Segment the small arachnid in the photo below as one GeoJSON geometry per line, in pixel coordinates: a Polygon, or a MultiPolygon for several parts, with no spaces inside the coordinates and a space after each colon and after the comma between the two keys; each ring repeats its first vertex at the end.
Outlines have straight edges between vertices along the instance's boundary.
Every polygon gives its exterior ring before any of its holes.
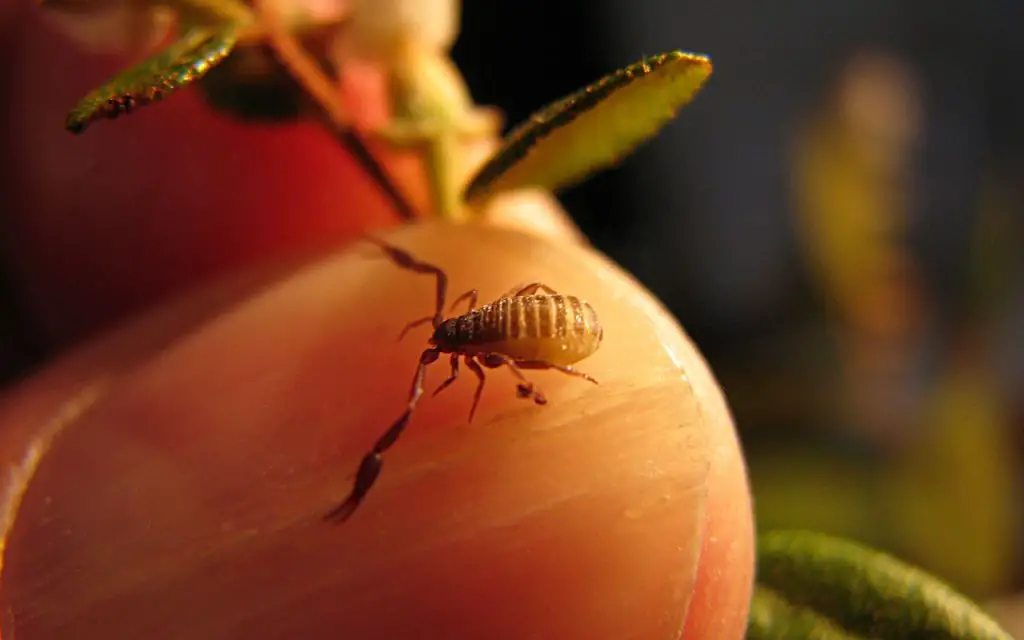
{"type": "Polygon", "coordinates": [[[382,454],[395,443],[406,426],[423,392],[426,368],[443,354],[450,354],[450,375],[434,392],[434,396],[454,383],[458,375],[460,358],[473,373],[478,381],[469,416],[471,422],[485,384],[484,368],[506,367],[518,378],[517,396],[532,400],[539,405],[547,404],[546,398],[524,374],[522,370],[553,369],[598,384],[594,378],[570,366],[594,353],[602,341],[603,331],[593,307],[574,296],[560,294],[544,284],[536,283],[517,287],[493,302],[477,307],[478,290],[471,290],[458,297],[451,306],[468,300],[468,310],[465,314],[447,319],[442,318],[447,290],[447,276],[441,268],[417,260],[405,251],[373,238],[366,239],[379,246],[393,262],[402,268],[437,277],[435,314],[410,322],[401,333],[399,339],[410,329],[430,323],[433,328],[428,347],[420,356],[406,410],[364,457],[358,469],[353,490],[344,502],[325,516],[325,520],[344,521],[357,509],[379,475],[383,463],[382,454]]]}

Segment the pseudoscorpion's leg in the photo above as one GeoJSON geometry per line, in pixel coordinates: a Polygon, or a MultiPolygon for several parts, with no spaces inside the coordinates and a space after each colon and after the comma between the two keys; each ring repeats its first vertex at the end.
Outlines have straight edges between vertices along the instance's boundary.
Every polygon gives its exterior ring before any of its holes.
{"type": "Polygon", "coordinates": [[[432,395],[435,396],[452,384],[457,380],[459,371],[459,353],[453,353],[450,357],[450,376],[436,389],[432,395]]]}
{"type": "MultiPolygon", "coordinates": [[[[447,276],[445,271],[434,265],[417,260],[409,253],[371,236],[365,236],[368,241],[379,246],[392,261],[398,266],[417,273],[432,274],[436,277],[436,297],[435,312],[431,319],[436,328],[443,320],[443,314],[447,290],[447,276]]],[[[415,321],[414,326],[421,324],[426,320],[415,321]]]]}
{"type": "Polygon", "coordinates": [[[504,298],[527,295],[531,295],[539,291],[549,295],[556,295],[557,293],[554,289],[538,282],[527,284],[519,283],[500,297],[504,298]]]}
{"type": "Polygon", "coordinates": [[[522,369],[537,370],[554,369],[570,375],[582,378],[598,385],[597,380],[587,374],[569,366],[556,365],[543,361],[524,361],[520,360],[515,362],[522,369]]]}
{"type": "Polygon", "coordinates": [[[394,444],[406,426],[414,409],[423,393],[424,380],[427,367],[438,359],[440,352],[431,347],[421,354],[411,390],[407,408],[394,424],[379,438],[370,452],[365,455],[358,469],[352,492],[340,505],[326,515],[324,519],[343,522],[349,518],[359,505],[376,480],[381,470],[383,461],[382,454],[394,444]]]}
{"type": "MultiPolygon", "coordinates": [[[[453,301],[450,308],[453,309],[459,303],[468,300],[468,311],[472,311],[477,305],[479,292],[475,288],[462,294],[453,301]]],[[[399,337],[399,341],[410,330],[416,327],[429,322],[438,322],[434,316],[428,316],[414,321],[408,324],[403,330],[399,337]]]]}
{"type": "Polygon", "coordinates": [[[466,355],[465,362],[467,366],[477,377],[479,381],[475,391],[468,422],[472,422],[474,416],[482,394],[486,378],[484,372],[479,364],[473,356],[466,355]]]}
{"type": "Polygon", "coordinates": [[[557,295],[557,291],[542,283],[536,282],[525,286],[511,294],[514,296],[527,296],[536,294],[538,291],[544,294],[551,295],[557,295]]]}
{"type": "Polygon", "coordinates": [[[426,316],[413,321],[407,324],[399,334],[398,340],[401,341],[409,331],[419,326],[430,323],[432,324],[435,320],[435,316],[426,316]]]}
{"type": "Polygon", "coordinates": [[[471,311],[476,308],[478,300],[479,291],[475,289],[465,292],[453,301],[449,310],[453,310],[458,303],[464,301],[468,300],[468,307],[467,312],[471,311]]]}
{"type": "Polygon", "coordinates": [[[496,368],[502,366],[507,366],[520,381],[517,387],[517,393],[520,397],[533,399],[535,403],[541,405],[546,404],[547,401],[544,395],[538,390],[534,384],[527,379],[516,362],[516,361],[509,357],[498,353],[490,353],[482,356],[481,360],[483,365],[489,368],[496,368]]]}

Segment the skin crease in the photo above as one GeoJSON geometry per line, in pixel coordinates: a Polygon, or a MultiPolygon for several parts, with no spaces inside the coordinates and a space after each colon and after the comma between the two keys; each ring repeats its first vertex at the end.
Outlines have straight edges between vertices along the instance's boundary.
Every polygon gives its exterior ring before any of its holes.
{"type": "MultiPolygon", "coordinates": [[[[463,380],[434,400],[425,398],[408,432],[386,457],[384,473],[368,500],[346,527],[325,526],[316,519],[350,489],[350,477],[367,446],[401,411],[426,328],[395,344],[403,323],[431,311],[432,280],[400,270],[349,237],[361,230],[392,224],[372,186],[360,191],[358,175],[342,166],[330,180],[340,200],[306,203],[296,217],[282,188],[265,198],[263,246],[248,239],[220,246],[201,214],[176,220],[193,233],[171,236],[200,266],[162,261],[165,255],[121,251],[146,244],[153,230],[106,208],[80,205],[78,226],[112,235],[102,261],[89,249],[99,236],[37,231],[34,245],[13,234],[11,246],[35,247],[14,259],[54,336],[84,336],[88,327],[108,326],[144,301],[165,301],[59,359],[0,398],[0,457],[17,470],[34,441],[44,453],[8,528],[0,589],[4,637],[254,637],[345,633],[349,637],[742,638],[753,568],[750,496],[731,418],[707,365],[661,307],[605,259],[575,243],[577,232],[550,199],[534,193],[504,204],[485,225],[457,228],[425,223],[383,234],[452,274],[451,298],[470,286],[480,288],[484,299],[519,282],[540,279],[558,290],[583,296],[597,309],[606,327],[605,343],[593,357],[579,364],[602,383],[594,386],[549,371],[530,374],[551,399],[545,408],[517,400],[508,372],[490,372],[481,408],[472,424],[466,423],[474,381],[464,369],[463,380]],[[46,256],[69,255],[91,270],[80,281],[117,274],[126,282],[96,289],[95,315],[70,325],[66,311],[83,303],[56,279],[46,256]],[[341,222],[330,213],[351,202],[360,215],[341,222]],[[211,273],[229,274],[213,285],[195,286],[211,273]]],[[[133,120],[96,126],[111,131],[78,157],[106,157],[105,145],[118,136],[160,140],[168,121],[202,124],[202,143],[248,139],[183,96],[154,109],[147,125],[116,135],[133,120]]],[[[294,157],[330,158],[296,127],[294,157]]],[[[117,196],[123,213],[155,202],[140,192],[117,196]]],[[[18,191],[22,209],[49,212],[54,205],[18,191]]],[[[244,216],[222,218],[223,233],[247,234],[244,216]]],[[[173,192],[167,179],[149,174],[150,195],[173,192]]],[[[63,101],[43,93],[38,110],[59,113],[63,101]]],[[[447,375],[446,360],[434,365],[427,394],[447,375]]],[[[175,202],[182,211],[195,212],[206,193],[175,202]]],[[[243,154],[262,152],[265,163],[277,146],[250,143],[243,154]]],[[[408,184],[416,185],[406,163],[388,165],[408,184]]],[[[9,507],[26,483],[6,480],[9,507]]],[[[19,230],[45,223],[21,219],[19,230]]]]}

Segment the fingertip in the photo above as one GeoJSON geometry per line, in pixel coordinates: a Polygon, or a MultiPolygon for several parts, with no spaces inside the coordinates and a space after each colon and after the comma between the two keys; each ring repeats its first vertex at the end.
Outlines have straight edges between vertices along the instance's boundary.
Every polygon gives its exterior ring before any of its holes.
{"type": "Polygon", "coordinates": [[[673,637],[683,626],[695,587],[706,533],[713,452],[732,421],[707,403],[718,390],[696,389],[714,379],[692,368],[706,366],[664,310],[614,265],[582,246],[568,246],[510,230],[430,223],[389,231],[383,239],[447,269],[454,289],[479,287],[484,298],[506,291],[510,282],[538,280],[589,300],[601,316],[607,338],[599,351],[579,365],[602,382],[598,387],[553,373],[531,375],[551,401],[542,408],[516,398],[512,379],[492,370],[474,423],[465,422],[474,386],[464,381],[418,407],[413,424],[390,451],[380,480],[345,524],[328,527],[321,517],[351,490],[357,462],[402,409],[424,336],[395,345],[394,330],[433,307],[430,281],[349,247],[299,269],[228,309],[223,308],[124,374],[104,400],[64,431],[40,464],[7,544],[0,598],[21,617],[20,631],[33,637],[109,635],[136,637],[156,627],[194,637],[221,633],[251,637],[314,637],[343,628],[351,638],[409,635],[429,625],[444,637],[673,637]]]}

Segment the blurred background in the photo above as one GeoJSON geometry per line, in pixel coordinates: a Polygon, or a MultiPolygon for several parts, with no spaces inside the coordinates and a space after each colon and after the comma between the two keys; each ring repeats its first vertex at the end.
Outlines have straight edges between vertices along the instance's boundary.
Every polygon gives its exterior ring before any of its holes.
{"type": "MultiPolygon", "coordinates": [[[[760,528],[806,527],[859,539],[923,566],[979,600],[1006,601],[1024,590],[1024,288],[1024,82],[1024,4],[1002,0],[828,0],[682,2],[678,0],[465,0],[462,32],[453,54],[478,102],[500,106],[514,125],[534,109],[646,54],[679,48],[711,54],[716,70],[709,84],[666,131],[623,164],[563,194],[563,202],[595,244],[634,274],[669,306],[709,360],[731,403],[748,458],[760,528]]],[[[27,369],[48,352],[21,311],[9,271],[0,275],[0,334],[20,337],[0,344],[9,377],[27,369]]]]}

